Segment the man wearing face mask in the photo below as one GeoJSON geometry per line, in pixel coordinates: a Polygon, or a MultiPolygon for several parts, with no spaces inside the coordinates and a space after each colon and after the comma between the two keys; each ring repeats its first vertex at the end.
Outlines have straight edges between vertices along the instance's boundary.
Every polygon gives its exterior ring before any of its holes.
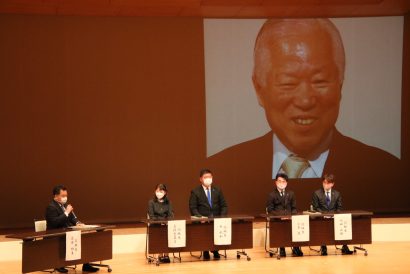
{"type": "MultiPolygon", "coordinates": [[[[64,228],[77,225],[81,225],[81,223],[78,219],[73,210],[73,206],[71,204],[67,204],[67,199],[68,193],[66,187],[62,185],[58,185],[53,188],[53,199],[46,209],[46,214],[47,228],[53,229],[64,228]]],[[[88,272],[98,272],[99,268],[94,267],[87,263],[83,265],[82,270],[88,272]]],[[[65,268],[62,267],[54,269],[58,272],[62,273],[66,273],[69,271],[65,268]]]]}
{"type": "MultiPolygon", "coordinates": [[[[314,192],[312,199],[312,204],[313,210],[324,213],[330,213],[328,212],[337,213],[342,210],[342,198],[340,192],[333,189],[335,181],[335,176],[332,174],[325,174],[323,177],[322,188],[314,192]]],[[[349,249],[347,245],[343,245],[342,250],[342,254],[349,255],[354,253],[349,249]]],[[[324,244],[321,248],[321,255],[326,257],[327,253],[327,248],[324,244]]]]}
{"type": "MultiPolygon", "coordinates": [[[[288,176],[284,173],[277,173],[275,180],[275,187],[274,191],[269,194],[267,202],[267,207],[266,209],[268,214],[277,215],[291,215],[297,213],[295,196],[293,191],[286,189],[288,180],[288,176]]],[[[300,247],[293,247],[292,252],[294,256],[303,256],[303,252],[301,251],[300,247]]],[[[280,247],[280,257],[286,257],[285,247],[280,247]]]]}
{"type": "MultiPolygon", "coordinates": [[[[227,204],[224,198],[222,191],[218,188],[212,185],[213,179],[212,172],[208,169],[204,169],[200,171],[200,178],[199,178],[201,185],[193,189],[190,196],[189,204],[191,216],[203,217],[215,217],[227,215],[227,204]]],[[[204,260],[209,260],[210,256],[209,251],[203,251],[204,260]]],[[[219,251],[213,251],[214,259],[220,259],[219,251]]]]}

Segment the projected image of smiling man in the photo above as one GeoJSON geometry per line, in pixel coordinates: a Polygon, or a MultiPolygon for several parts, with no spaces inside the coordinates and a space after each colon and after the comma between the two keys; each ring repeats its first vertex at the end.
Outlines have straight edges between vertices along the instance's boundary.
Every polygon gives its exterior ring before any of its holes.
{"type": "Polygon", "coordinates": [[[254,52],[254,67],[252,79],[260,105],[264,108],[267,120],[273,132],[273,175],[279,172],[286,172],[290,178],[305,178],[320,177],[323,171],[339,112],[345,64],[345,55],[342,41],[339,32],[329,19],[312,19],[300,20],[296,19],[282,20],[267,20],[261,29],[256,40],[254,52]]]}

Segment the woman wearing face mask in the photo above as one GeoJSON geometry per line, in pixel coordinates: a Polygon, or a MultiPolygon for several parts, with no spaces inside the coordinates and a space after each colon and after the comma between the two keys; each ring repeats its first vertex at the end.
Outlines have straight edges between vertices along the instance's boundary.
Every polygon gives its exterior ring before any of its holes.
{"type": "MultiPolygon", "coordinates": [[[[166,185],[162,184],[158,184],[155,188],[155,193],[153,198],[149,201],[148,206],[148,214],[150,219],[162,219],[173,218],[174,216],[172,205],[167,196],[167,189],[166,185]]],[[[161,263],[170,263],[170,260],[168,254],[162,254],[158,257],[161,263]]]]}
{"type": "Polygon", "coordinates": [[[166,185],[162,184],[158,184],[155,189],[154,198],[149,201],[148,208],[148,214],[150,219],[158,219],[173,218],[174,216],[172,206],[167,196],[167,189],[166,185]]]}

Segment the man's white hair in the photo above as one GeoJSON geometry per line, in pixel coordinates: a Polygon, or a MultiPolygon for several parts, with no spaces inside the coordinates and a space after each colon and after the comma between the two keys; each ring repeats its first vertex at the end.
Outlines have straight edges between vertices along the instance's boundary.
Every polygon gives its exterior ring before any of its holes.
{"type": "Polygon", "coordinates": [[[344,79],[345,63],[345,53],[343,43],[339,32],[335,25],[327,18],[318,18],[316,19],[310,18],[308,19],[269,19],[264,23],[257,36],[254,49],[254,62],[253,77],[258,84],[264,87],[266,86],[267,74],[275,64],[271,62],[271,51],[269,43],[283,37],[295,36],[312,33],[319,31],[323,31],[329,35],[333,50],[333,55],[338,71],[340,83],[342,83],[344,79]]]}

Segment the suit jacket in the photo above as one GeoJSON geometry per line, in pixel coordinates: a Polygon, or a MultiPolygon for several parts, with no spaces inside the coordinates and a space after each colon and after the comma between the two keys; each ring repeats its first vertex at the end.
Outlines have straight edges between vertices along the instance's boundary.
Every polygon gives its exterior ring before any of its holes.
{"type": "Polygon", "coordinates": [[[207,197],[202,185],[200,185],[193,189],[190,196],[189,202],[190,212],[192,216],[204,216],[208,217],[221,216],[227,215],[227,204],[225,200],[224,196],[221,190],[215,186],[211,185],[211,192],[212,208],[210,205],[207,197]]]}
{"type": "Polygon", "coordinates": [[[48,229],[67,228],[67,227],[76,225],[78,221],[77,219],[72,212],[67,216],[65,214],[59,203],[53,200],[47,207],[45,216],[46,214],[47,227],[48,229]]]}
{"type": "Polygon", "coordinates": [[[267,205],[266,209],[269,214],[280,215],[284,215],[295,214],[297,213],[295,196],[293,191],[289,190],[286,189],[283,196],[281,196],[279,191],[275,188],[275,190],[268,195],[267,205]]]}
{"type": "Polygon", "coordinates": [[[326,200],[326,196],[325,192],[323,188],[317,190],[313,193],[312,202],[313,209],[316,211],[323,212],[338,212],[342,210],[342,199],[340,193],[332,188],[330,192],[331,192],[331,200],[329,206],[327,206],[326,200]]]}
{"type": "MultiPolygon", "coordinates": [[[[410,210],[407,197],[408,190],[399,191],[393,195],[385,195],[384,186],[387,178],[390,182],[402,182],[401,176],[402,168],[399,160],[392,155],[380,149],[372,147],[345,136],[335,129],[330,146],[329,153],[324,169],[324,173],[332,173],[336,175],[336,186],[344,195],[344,205],[346,209],[360,209],[378,212],[406,212],[410,210]]],[[[272,179],[273,133],[270,132],[263,136],[228,148],[206,159],[202,165],[211,169],[225,189],[234,189],[226,194],[226,198],[230,201],[230,212],[234,214],[259,214],[264,211],[266,195],[275,185],[272,179]]],[[[298,195],[298,208],[308,209],[311,203],[311,195],[321,184],[321,178],[311,178],[307,179],[289,179],[289,186],[298,195]]],[[[409,189],[407,183],[400,186],[409,189]]]]}

